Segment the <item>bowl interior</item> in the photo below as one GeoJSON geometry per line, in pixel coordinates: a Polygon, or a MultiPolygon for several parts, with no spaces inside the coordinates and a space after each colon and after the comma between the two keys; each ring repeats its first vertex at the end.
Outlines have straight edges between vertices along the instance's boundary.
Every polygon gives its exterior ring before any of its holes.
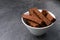
{"type": "MultiPolygon", "coordinates": [[[[47,28],[53,25],[55,22],[49,25],[49,26],[37,28],[36,27],[32,27],[28,25],[24,22],[23,18],[21,17],[22,22],[25,26],[35,29],[42,29],[47,28]]],[[[52,16],[56,19],[55,15],[53,14],[49,11],[48,11],[50,15],[51,13],[51,17],[52,16]]],[[[29,15],[29,11],[28,11],[23,14],[29,15]]],[[[43,11],[39,9],[38,9],[41,13],[43,11]]]]}

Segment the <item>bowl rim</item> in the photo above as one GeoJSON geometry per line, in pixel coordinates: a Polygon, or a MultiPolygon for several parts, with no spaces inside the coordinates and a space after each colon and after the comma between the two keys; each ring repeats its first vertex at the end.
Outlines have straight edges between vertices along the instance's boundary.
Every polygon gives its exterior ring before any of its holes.
{"type": "MultiPolygon", "coordinates": [[[[50,26],[43,27],[37,28],[39,27],[31,27],[31,26],[26,24],[23,19],[23,17],[21,17],[22,23],[27,27],[34,29],[45,29],[51,27],[55,22],[49,25],[50,26]]],[[[53,14],[51,13],[53,12],[48,11],[50,15],[51,14],[56,20],[56,16],[53,14]]],[[[29,15],[29,11],[28,11],[23,14],[25,14],[29,15]]],[[[42,9],[37,9],[40,11],[42,11],[42,9]]]]}

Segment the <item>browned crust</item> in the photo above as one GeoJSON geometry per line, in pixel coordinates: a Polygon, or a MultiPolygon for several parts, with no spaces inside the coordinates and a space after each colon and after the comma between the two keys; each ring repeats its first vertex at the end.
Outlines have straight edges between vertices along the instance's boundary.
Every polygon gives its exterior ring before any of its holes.
{"type": "Polygon", "coordinates": [[[46,17],[48,13],[49,12],[45,9],[43,9],[42,12],[42,14],[46,17]]]}
{"type": "Polygon", "coordinates": [[[43,23],[42,22],[42,20],[41,20],[36,17],[28,15],[23,15],[22,17],[29,20],[33,21],[39,24],[43,23]]]}
{"type": "Polygon", "coordinates": [[[50,22],[53,22],[57,19],[54,18],[49,14],[48,13],[46,17],[49,19],[50,22]]]}
{"type": "MultiPolygon", "coordinates": [[[[36,27],[40,24],[38,24],[28,20],[28,22],[31,26],[36,27]]],[[[29,15],[34,16],[36,16],[33,12],[32,8],[33,9],[32,7],[30,10],[29,8],[29,15]]]]}
{"type": "Polygon", "coordinates": [[[33,9],[36,15],[46,23],[47,26],[48,24],[49,26],[50,22],[41,12],[40,13],[36,7],[35,9],[33,9]]]}
{"type": "Polygon", "coordinates": [[[45,10],[42,10],[42,13],[51,23],[55,21],[56,19],[49,14],[47,10],[43,9],[45,10]]]}
{"type": "Polygon", "coordinates": [[[28,23],[33,27],[37,27],[38,25],[38,24],[28,20],[28,23]]]}

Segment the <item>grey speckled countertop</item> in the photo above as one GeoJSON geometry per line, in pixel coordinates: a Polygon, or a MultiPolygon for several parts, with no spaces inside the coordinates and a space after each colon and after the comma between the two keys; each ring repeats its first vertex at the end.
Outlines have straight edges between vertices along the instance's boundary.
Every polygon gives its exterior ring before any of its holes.
{"type": "Polygon", "coordinates": [[[0,0],[0,40],[60,40],[60,1],[52,0],[0,0]],[[22,23],[20,17],[21,19],[21,14],[27,11],[28,11],[29,8],[33,8],[31,7],[38,7],[40,9],[46,9],[50,11],[55,15],[57,19],[55,25],[53,25],[53,27],[45,34],[41,36],[36,36],[32,35],[22,23]]]}

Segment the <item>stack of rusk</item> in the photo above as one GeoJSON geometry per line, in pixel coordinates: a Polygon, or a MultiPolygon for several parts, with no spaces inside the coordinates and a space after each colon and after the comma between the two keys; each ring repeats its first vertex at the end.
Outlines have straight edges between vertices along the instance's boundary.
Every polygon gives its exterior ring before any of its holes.
{"type": "Polygon", "coordinates": [[[22,16],[23,18],[27,23],[29,25],[32,27],[45,27],[49,25],[54,22],[55,22],[56,19],[52,16],[51,16],[47,10],[43,9],[41,13],[37,8],[32,8],[30,9],[29,10],[29,15],[23,14],[22,16]]]}

